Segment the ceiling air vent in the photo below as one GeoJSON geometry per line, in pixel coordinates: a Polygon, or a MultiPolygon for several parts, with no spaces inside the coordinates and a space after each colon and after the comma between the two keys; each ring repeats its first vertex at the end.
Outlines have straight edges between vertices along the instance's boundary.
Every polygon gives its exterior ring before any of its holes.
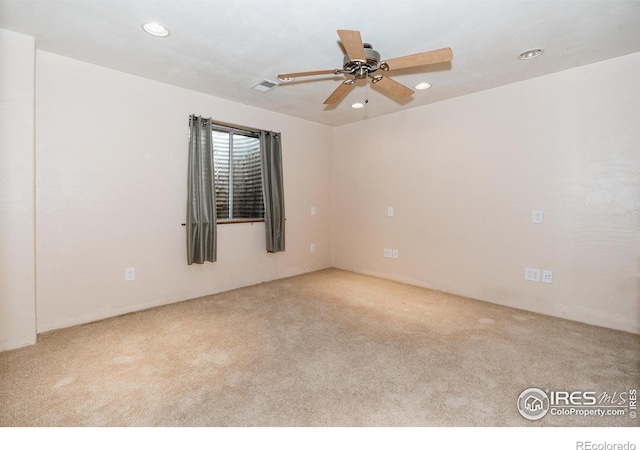
{"type": "Polygon", "coordinates": [[[278,83],[268,80],[265,79],[252,87],[252,88],[261,92],[266,92],[270,90],[278,85],[278,83]]]}

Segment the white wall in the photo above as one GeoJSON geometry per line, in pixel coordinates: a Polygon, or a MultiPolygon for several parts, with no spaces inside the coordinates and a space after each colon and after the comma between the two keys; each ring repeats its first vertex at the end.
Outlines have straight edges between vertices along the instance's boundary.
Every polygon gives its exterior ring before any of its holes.
{"type": "Polygon", "coordinates": [[[333,266],[398,280],[528,310],[633,332],[640,333],[640,90],[637,86],[640,53],[607,61],[335,129],[334,168],[333,266]],[[553,270],[553,284],[534,283],[523,279],[524,267],[553,270]],[[544,209],[544,224],[532,224],[532,210],[544,209]],[[398,260],[382,258],[384,247],[400,250],[398,260]],[[387,217],[387,206],[395,206],[395,217],[387,217]]]}
{"type": "Polygon", "coordinates": [[[36,335],[35,300],[34,206],[34,85],[35,43],[33,38],[0,29],[0,350],[14,348],[35,343],[36,335]]]}
{"type": "Polygon", "coordinates": [[[640,151],[639,92],[634,81],[640,62],[637,54],[334,129],[35,50],[33,38],[0,29],[0,351],[34,343],[40,332],[327,267],[331,265],[525,309],[639,333],[640,329],[640,151]],[[283,132],[288,251],[274,255],[264,252],[264,230],[261,224],[220,225],[218,263],[186,266],[184,227],[186,194],[187,116],[193,112],[224,121],[283,132]],[[554,270],[552,285],[523,281],[524,266],[554,270]],[[531,210],[544,209],[545,224],[531,224],[531,210]],[[399,249],[399,260],[382,259],[383,247],[399,249]],[[124,267],[136,267],[136,281],[124,283],[124,267]],[[386,217],[386,206],[395,206],[395,217],[386,217]],[[309,253],[309,243],[316,243],[317,253],[309,253]],[[309,207],[315,206],[319,214],[310,217],[309,207]]]}
{"type": "Polygon", "coordinates": [[[331,128],[167,85],[37,50],[36,164],[38,332],[87,322],[135,310],[187,299],[328,267],[330,263],[331,220],[332,134],[331,128]],[[282,132],[286,217],[286,252],[269,255],[265,249],[264,224],[231,224],[218,226],[218,262],[187,266],[184,222],[186,212],[188,117],[192,113],[214,118],[221,121],[282,132]],[[125,267],[136,267],[136,281],[124,282],[125,267]],[[317,216],[310,217],[310,206],[317,207],[317,216]],[[309,250],[310,243],[316,243],[317,251],[312,254],[309,250]]]}

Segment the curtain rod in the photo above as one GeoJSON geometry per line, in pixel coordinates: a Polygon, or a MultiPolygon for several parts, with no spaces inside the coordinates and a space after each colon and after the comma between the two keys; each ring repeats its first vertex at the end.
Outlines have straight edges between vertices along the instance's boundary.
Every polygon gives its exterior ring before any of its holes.
{"type": "MultiPolygon", "coordinates": [[[[272,130],[268,130],[249,127],[247,126],[243,126],[225,122],[215,120],[215,119],[211,118],[212,125],[217,125],[221,127],[231,128],[249,132],[257,133],[266,132],[273,132],[272,130]]],[[[197,115],[193,114],[192,116],[196,117],[197,115]]]]}
{"type": "Polygon", "coordinates": [[[223,127],[239,129],[240,130],[251,132],[260,133],[268,130],[264,130],[245,126],[242,126],[234,124],[223,122],[212,119],[212,124],[214,125],[218,125],[223,127]]]}

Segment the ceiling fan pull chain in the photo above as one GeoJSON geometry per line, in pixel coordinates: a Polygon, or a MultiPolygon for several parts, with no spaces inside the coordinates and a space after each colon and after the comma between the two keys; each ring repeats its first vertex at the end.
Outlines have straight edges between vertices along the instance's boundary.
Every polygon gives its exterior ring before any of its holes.
{"type": "Polygon", "coordinates": [[[364,100],[365,105],[368,104],[369,87],[369,83],[365,83],[365,102],[364,100]]]}

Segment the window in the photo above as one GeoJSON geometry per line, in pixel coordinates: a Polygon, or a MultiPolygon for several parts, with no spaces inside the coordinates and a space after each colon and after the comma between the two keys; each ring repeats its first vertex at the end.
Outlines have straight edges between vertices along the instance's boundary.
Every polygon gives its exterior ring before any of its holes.
{"type": "Polygon", "coordinates": [[[221,126],[213,124],[213,145],[215,174],[216,204],[218,222],[251,221],[262,221],[264,217],[264,211],[262,179],[260,134],[253,132],[221,126]]]}

